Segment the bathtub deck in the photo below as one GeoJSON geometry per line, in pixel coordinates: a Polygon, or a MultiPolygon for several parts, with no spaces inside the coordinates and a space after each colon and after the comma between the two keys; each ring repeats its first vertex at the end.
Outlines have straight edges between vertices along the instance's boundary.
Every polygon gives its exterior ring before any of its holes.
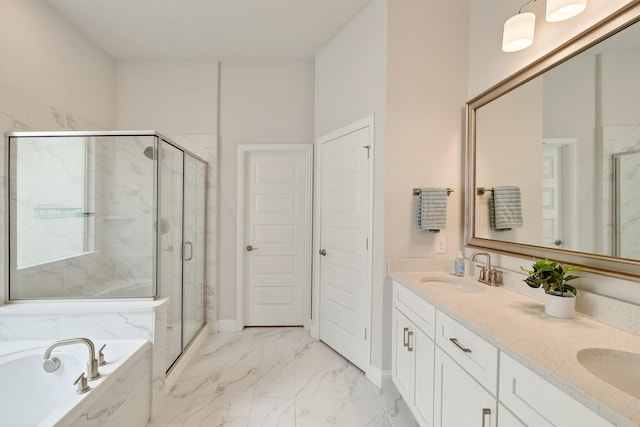
{"type": "Polygon", "coordinates": [[[379,389],[369,382],[362,372],[324,344],[315,340],[301,328],[248,328],[238,333],[222,333],[209,336],[197,355],[171,390],[163,411],[148,427],[207,426],[275,426],[286,427],[339,426],[343,427],[386,426],[403,427],[418,426],[390,380],[379,389]]]}

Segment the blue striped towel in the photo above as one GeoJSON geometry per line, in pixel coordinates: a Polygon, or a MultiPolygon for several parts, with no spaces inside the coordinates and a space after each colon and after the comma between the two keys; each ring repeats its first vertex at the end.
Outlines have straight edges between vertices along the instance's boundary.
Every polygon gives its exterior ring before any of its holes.
{"type": "Polygon", "coordinates": [[[447,199],[448,193],[446,188],[422,188],[419,193],[417,205],[417,228],[420,230],[427,230],[431,232],[438,232],[446,226],[447,206],[447,199]]]}
{"type": "Polygon", "coordinates": [[[516,186],[501,186],[494,188],[490,204],[490,214],[491,226],[494,230],[501,231],[511,230],[513,228],[517,228],[522,227],[523,223],[522,207],[521,202],[520,188],[516,186]]]}

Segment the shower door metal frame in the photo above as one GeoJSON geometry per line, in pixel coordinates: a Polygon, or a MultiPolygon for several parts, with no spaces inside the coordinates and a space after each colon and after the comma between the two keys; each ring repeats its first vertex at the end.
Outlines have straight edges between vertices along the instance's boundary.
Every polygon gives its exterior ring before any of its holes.
{"type": "MultiPolygon", "coordinates": [[[[206,160],[189,150],[179,145],[163,134],[154,130],[141,130],[137,131],[24,131],[4,133],[5,152],[8,153],[9,138],[38,137],[113,137],[142,136],[155,137],[156,159],[154,165],[154,217],[157,224],[159,217],[159,210],[161,195],[161,186],[159,178],[161,157],[159,147],[159,141],[163,140],[184,153],[189,155],[205,164],[205,184],[208,183],[208,168],[209,164],[206,160]]],[[[4,199],[6,212],[4,220],[6,229],[4,245],[5,253],[4,259],[6,267],[4,274],[4,285],[3,289],[4,295],[0,295],[2,302],[35,301],[36,299],[14,300],[10,300],[10,282],[10,246],[11,234],[9,220],[9,210],[10,202],[9,179],[7,178],[4,185],[5,195],[4,199]]],[[[153,234],[155,247],[152,271],[153,272],[152,295],[141,297],[123,297],[121,298],[138,300],[143,299],[158,299],[158,284],[160,279],[159,264],[159,227],[157,227],[153,234]]],[[[84,297],[82,298],[42,298],[37,301],[54,301],[58,302],[96,300],[92,298],[84,297]]],[[[206,266],[207,246],[205,238],[204,258],[205,262],[204,270],[205,280],[205,294],[204,298],[205,326],[207,325],[206,316],[206,284],[207,270],[206,266]]],[[[3,159],[6,173],[8,178],[10,160],[8,154],[3,159]]],[[[208,206],[208,196],[205,185],[205,211],[208,206]]],[[[207,221],[205,217],[205,236],[207,231],[207,221]]]]}
{"type": "Polygon", "coordinates": [[[621,211],[620,207],[621,197],[621,188],[619,176],[621,169],[620,161],[623,156],[628,155],[640,154],[640,149],[626,151],[615,153],[611,155],[612,161],[612,226],[612,242],[613,256],[620,257],[621,249],[621,228],[621,211]]]}

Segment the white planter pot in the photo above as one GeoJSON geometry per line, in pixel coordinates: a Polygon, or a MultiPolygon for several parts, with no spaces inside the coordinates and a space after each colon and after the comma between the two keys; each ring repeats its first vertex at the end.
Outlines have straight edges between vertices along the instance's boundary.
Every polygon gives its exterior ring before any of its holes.
{"type": "Polygon", "coordinates": [[[545,313],[551,316],[559,318],[568,319],[573,317],[575,309],[575,296],[571,293],[567,292],[561,296],[545,293],[545,313]]]}

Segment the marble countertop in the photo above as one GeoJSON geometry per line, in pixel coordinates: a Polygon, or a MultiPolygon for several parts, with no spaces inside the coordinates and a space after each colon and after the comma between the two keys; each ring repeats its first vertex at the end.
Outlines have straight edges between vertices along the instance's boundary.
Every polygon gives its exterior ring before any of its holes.
{"type": "MultiPolygon", "coordinates": [[[[577,360],[577,351],[587,348],[605,348],[640,353],[640,337],[596,321],[577,313],[573,319],[556,319],[544,314],[544,303],[502,287],[487,287],[483,293],[465,293],[448,290],[442,286],[435,286],[419,281],[429,272],[391,272],[390,276],[449,316],[453,318],[566,393],[617,425],[627,426],[640,425],[640,401],[608,384],[586,370],[577,360]]],[[[476,283],[475,278],[467,277],[476,283]]]]}

